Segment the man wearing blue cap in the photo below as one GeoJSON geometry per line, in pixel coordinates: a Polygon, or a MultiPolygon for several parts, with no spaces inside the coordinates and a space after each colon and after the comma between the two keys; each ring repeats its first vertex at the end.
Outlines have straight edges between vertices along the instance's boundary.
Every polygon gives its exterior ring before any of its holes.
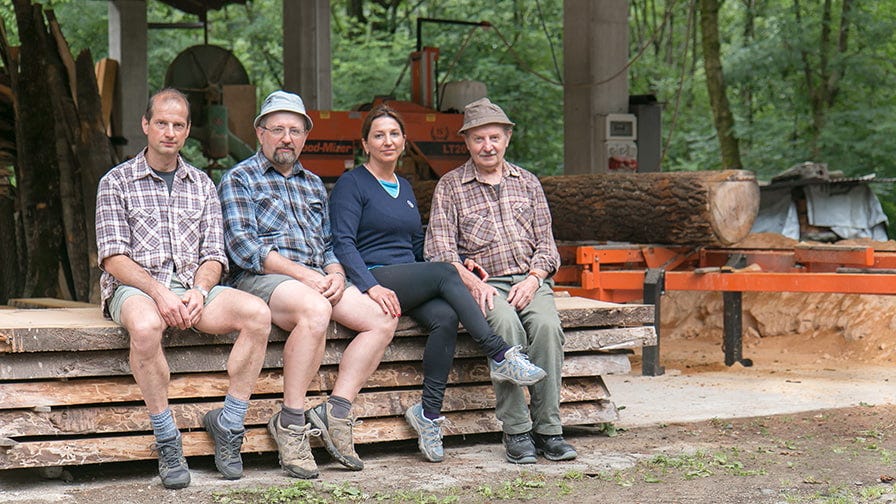
{"type": "Polygon", "coordinates": [[[223,176],[219,189],[224,215],[226,248],[232,264],[231,284],[264,299],[270,305],[272,322],[290,333],[283,350],[284,398],[282,409],[271,418],[268,427],[278,446],[281,465],[291,477],[314,478],[319,473],[310,450],[309,436],[320,435],[329,453],[341,463],[354,471],[364,467],[353,447],[351,405],[363,385],[377,367],[394,334],[398,319],[388,316],[368,297],[352,286],[346,286],[344,271],[333,252],[326,190],[320,178],[303,167],[298,158],[313,124],[299,95],[276,90],[266,98],[254,123],[260,147],[256,154],[236,165],[223,176]],[[358,332],[343,353],[336,382],[328,401],[305,411],[305,395],[322,362],[325,348],[325,334],[331,320],[358,332]]]}

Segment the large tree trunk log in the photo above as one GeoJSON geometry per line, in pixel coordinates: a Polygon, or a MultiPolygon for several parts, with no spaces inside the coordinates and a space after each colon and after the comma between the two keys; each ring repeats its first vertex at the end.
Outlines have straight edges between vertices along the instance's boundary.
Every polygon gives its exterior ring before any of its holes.
{"type": "Polygon", "coordinates": [[[86,226],[84,201],[80,176],[81,171],[76,154],[80,125],[74,99],[70,80],[74,74],[74,64],[66,42],[53,16],[49,10],[47,15],[51,35],[46,44],[48,86],[54,111],[56,147],[60,186],[60,198],[65,234],[65,256],[67,261],[63,264],[72,300],[88,301],[90,289],[90,272],[88,252],[88,237],[86,226]]]}
{"type": "Polygon", "coordinates": [[[58,297],[58,281],[59,261],[63,254],[62,216],[59,200],[59,172],[54,148],[47,148],[48,137],[54,134],[55,119],[47,85],[47,31],[44,24],[40,5],[31,5],[30,0],[14,0],[14,5],[21,44],[20,57],[9,73],[15,74],[12,80],[16,114],[16,135],[17,145],[16,178],[28,260],[28,267],[23,297],[58,297]]]}
{"type": "Polygon", "coordinates": [[[545,177],[542,182],[551,209],[555,238],[559,240],[588,241],[620,241],[636,243],[695,245],[730,245],[746,237],[758,212],[759,190],[754,173],[742,170],[720,171],[577,175],[545,177]]]}
{"type": "MultiPolygon", "coordinates": [[[[643,173],[620,173],[552,176],[540,179],[552,212],[555,239],[573,241],[620,241],[624,242],[685,245],[730,245],[746,237],[758,212],[759,190],[754,173],[743,170],[643,173]]],[[[413,184],[422,218],[427,223],[435,181],[419,181],[413,184]]]]}

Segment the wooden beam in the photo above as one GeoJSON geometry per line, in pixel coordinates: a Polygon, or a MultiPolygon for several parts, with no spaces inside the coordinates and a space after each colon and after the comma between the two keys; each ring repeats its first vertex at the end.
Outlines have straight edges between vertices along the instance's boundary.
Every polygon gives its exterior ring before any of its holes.
{"type": "MultiPolygon", "coordinates": [[[[157,458],[151,449],[153,438],[150,434],[99,438],[85,438],[21,442],[11,447],[0,447],[0,470],[17,468],[74,465],[153,459],[157,458]]],[[[386,418],[370,418],[354,429],[355,444],[367,444],[417,438],[416,433],[408,426],[403,418],[390,417],[386,418]]],[[[445,436],[462,435],[500,431],[500,426],[492,410],[480,410],[449,413],[445,415],[448,420],[442,425],[445,436]]],[[[564,425],[586,425],[615,421],[619,415],[610,401],[600,400],[591,402],[561,404],[561,419],[564,425]]],[[[274,452],[276,448],[265,427],[248,428],[242,451],[246,453],[274,452]]],[[[184,453],[188,456],[203,456],[213,454],[213,443],[204,431],[183,432],[184,453]]],[[[319,441],[315,438],[312,445],[319,447],[319,441]]]]}
{"type": "MultiPolygon", "coordinates": [[[[130,344],[126,332],[117,324],[104,318],[99,308],[95,306],[91,308],[74,308],[37,310],[4,310],[0,315],[0,353],[102,350],[127,349],[130,344]]],[[[654,309],[652,305],[627,304],[622,305],[575,297],[557,297],[555,301],[564,328],[603,328],[653,325],[654,309]]],[[[166,334],[166,347],[218,344],[229,344],[235,341],[235,335],[210,335],[187,331],[169,330],[166,334]]],[[[426,333],[408,317],[401,317],[396,337],[417,336],[426,333]]],[[[327,331],[327,340],[348,339],[354,337],[354,332],[334,323],[327,331]]],[[[272,327],[270,342],[284,342],[288,333],[276,327],[272,327]]],[[[29,300],[17,299],[16,304],[28,304],[29,300]]],[[[45,300],[30,303],[50,303],[45,300]]]]}
{"type": "MultiPolygon", "coordinates": [[[[16,382],[0,382],[0,405],[9,410],[113,403],[142,402],[142,394],[131,376],[16,382]]],[[[181,374],[172,376],[168,391],[171,401],[180,401],[198,398],[223,398],[229,386],[229,379],[225,372],[211,373],[181,374]]],[[[631,369],[628,357],[622,354],[603,354],[586,353],[565,355],[561,373],[565,377],[581,377],[614,374],[627,374],[631,369]]],[[[382,363],[365,384],[365,390],[381,388],[410,387],[419,386],[423,378],[420,363],[382,363]]],[[[483,358],[468,359],[456,359],[449,377],[449,384],[489,382],[489,371],[483,358]]],[[[279,370],[263,371],[256,383],[254,397],[282,393],[282,374],[279,370]]],[[[310,393],[324,393],[332,389],[337,377],[338,366],[328,366],[321,368],[309,388],[310,393]]]]}
{"type": "MultiPolygon", "coordinates": [[[[127,351],[123,350],[79,351],[75,360],[71,354],[63,352],[16,353],[5,356],[0,369],[0,380],[13,380],[107,376],[120,376],[130,374],[127,351]]],[[[166,356],[172,373],[191,373],[221,371],[226,370],[226,363],[231,349],[231,345],[208,345],[206,346],[170,347],[166,349],[166,356]]],[[[634,335],[626,341],[650,340],[649,331],[639,327],[627,329],[591,329],[566,331],[565,352],[600,351],[604,341],[612,342],[614,349],[627,330],[634,335]]],[[[381,362],[422,361],[424,336],[397,338],[388,346],[381,362]]],[[[339,364],[348,340],[328,340],[322,365],[339,364]]],[[[466,335],[462,335],[458,340],[455,357],[462,358],[482,356],[481,349],[466,335]]],[[[264,365],[264,369],[281,368],[283,343],[273,342],[268,345],[264,365]]]]}
{"type": "MultiPolygon", "coordinates": [[[[28,410],[0,410],[0,437],[17,438],[43,436],[72,436],[151,432],[148,414],[144,404],[58,408],[47,412],[28,410]]],[[[418,386],[412,389],[365,392],[359,394],[353,404],[353,414],[360,419],[395,416],[401,418],[407,407],[419,401],[421,393],[418,386]]],[[[473,410],[489,410],[495,408],[495,395],[491,384],[448,386],[443,405],[443,413],[473,410]]],[[[561,403],[568,403],[609,399],[610,394],[600,377],[581,377],[563,379],[560,398],[561,403]]],[[[207,411],[222,406],[222,400],[170,404],[178,426],[182,430],[203,429],[202,418],[207,411]]],[[[265,426],[271,416],[279,410],[282,400],[278,398],[252,399],[245,421],[246,427],[265,426]]],[[[325,400],[325,396],[311,396],[305,405],[307,410],[325,400]]]]}

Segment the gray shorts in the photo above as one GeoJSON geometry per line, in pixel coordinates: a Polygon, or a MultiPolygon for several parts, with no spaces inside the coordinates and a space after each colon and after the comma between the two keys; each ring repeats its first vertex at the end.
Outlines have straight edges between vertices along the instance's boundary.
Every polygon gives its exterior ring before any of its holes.
{"type": "MultiPolygon", "coordinates": [[[[133,286],[122,285],[117,288],[108,302],[108,306],[109,314],[114,322],[121,324],[121,310],[124,303],[130,296],[139,295],[152,299],[149,295],[133,286]]],[[[174,277],[169,286],[172,292],[181,297],[189,288],[174,277]]],[[[229,287],[218,285],[213,286],[205,300],[204,305],[207,306],[216,296],[229,287]]]]}
{"type": "Polygon", "coordinates": [[[256,274],[245,272],[236,283],[235,287],[240,290],[254,295],[262,299],[269,304],[273,292],[279,285],[287,281],[299,281],[290,276],[281,274],[256,274]]]}

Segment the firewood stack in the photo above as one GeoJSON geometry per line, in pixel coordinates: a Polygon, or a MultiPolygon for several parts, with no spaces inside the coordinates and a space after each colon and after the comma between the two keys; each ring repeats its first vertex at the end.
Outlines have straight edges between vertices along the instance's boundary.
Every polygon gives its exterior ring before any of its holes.
{"type": "MultiPolygon", "coordinates": [[[[77,465],[153,458],[151,428],[142,396],[128,369],[128,338],[123,328],[103,318],[98,308],[22,309],[0,309],[0,469],[77,465]]],[[[566,336],[560,409],[564,425],[595,424],[617,420],[617,410],[600,376],[630,372],[629,349],[656,344],[652,305],[619,305],[580,298],[556,297],[566,336]]],[[[167,335],[166,352],[173,376],[169,390],[172,410],[183,433],[185,454],[189,456],[213,454],[213,445],[201,426],[202,414],[221,405],[228,385],[225,366],[234,335],[216,336],[174,330],[167,335]]],[[[415,433],[404,421],[403,412],[420,398],[422,378],[421,360],[425,341],[424,332],[405,316],[381,364],[356,400],[353,411],[364,422],[355,428],[356,443],[363,444],[415,438],[415,433]]],[[[493,411],[495,401],[485,357],[465,333],[460,338],[444,404],[446,436],[501,431],[493,411]]],[[[264,426],[282,399],[282,351],[286,333],[275,328],[270,338],[265,365],[250,404],[244,452],[270,452],[276,449],[264,426]]],[[[329,332],[324,363],[311,386],[307,408],[323,401],[334,385],[341,354],[353,333],[334,323],[329,332]]],[[[59,304],[22,301],[19,306],[59,304]]]]}

